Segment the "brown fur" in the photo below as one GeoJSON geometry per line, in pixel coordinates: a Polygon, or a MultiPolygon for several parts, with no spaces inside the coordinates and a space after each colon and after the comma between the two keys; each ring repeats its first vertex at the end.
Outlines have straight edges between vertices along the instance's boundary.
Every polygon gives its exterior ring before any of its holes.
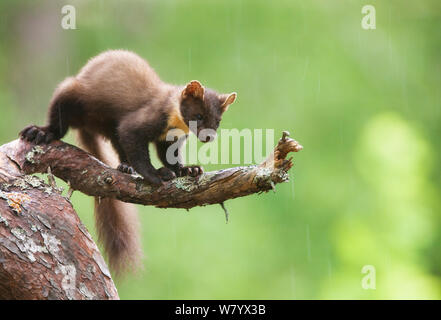
{"type": "MultiPolygon", "coordinates": [[[[142,253],[139,234],[139,224],[136,206],[134,204],[122,202],[114,199],[106,198],[103,199],[95,198],[95,219],[99,242],[103,244],[106,255],[108,258],[110,267],[119,277],[125,270],[137,271],[141,265],[142,253]]],[[[78,130],[78,138],[80,146],[97,158],[110,166],[114,166],[118,165],[118,161],[117,157],[108,144],[102,139],[95,135],[92,135],[83,130],[78,130]]]]}
{"type": "MultiPolygon", "coordinates": [[[[111,157],[106,157],[101,137],[108,139],[118,155],[120,162],[118,169],[127,173],[138,172],[149,183],[157,185],[176,176],[189,175],[195,176],[204,172],[200,166],[184,167],[178,154],[178,163],[168,163],[165,154],[171,142],[163,141],[169,129],[178,128],[189,134],[189,121],[197,121],[199,131],[206,128],[217,130],[223,113],[236,98],[236,94],[220,95],[213,90],[204,88],[198,81],[192,81],[185,86],[175,86],[163,82],[145,60],[132,52],[121,50],[111,50],[92,58],[80,71],[76,76],[65,79],[56,89],[50,103],[47,126],[42,127],[30,126],[21,131],[20,136],[36,143],[48,143],[54,139],[61,139],[70,127],[78,129],[81,143],[90,153],[112,166],[118,165],[111,157]],[[159,158],[165,166],[158,170],[152,166],[148,147],[149,142],[155,143],[159,158]]],[[[96,215],[98,234],[103,243],[112,268],[117,271],[131,265],[135,266],[139,260],[140,254],[136,215],[129,205],[110,199],[101,199],[97,205],[96,215]]],[[[186,134],[181,142],[185,140],[186,134]]]]}

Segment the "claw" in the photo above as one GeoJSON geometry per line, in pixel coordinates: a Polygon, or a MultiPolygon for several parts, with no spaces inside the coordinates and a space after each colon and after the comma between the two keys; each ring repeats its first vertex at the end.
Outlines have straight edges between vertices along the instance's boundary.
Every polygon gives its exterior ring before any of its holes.
{"type": "Polygon", "coordinates": [[[178,176],[187,176],[196,177],[202,174],[203,172],[203,168],[199,166],[187,166],[179,169],[178,176]]]}
{"type": "Polygon", "coordinates": [[[124,163],[122,163],[117,167],[117,171],[118,170],[124,173],[130,174],[134,174],[135,170],[130,166],[124,163]]]}

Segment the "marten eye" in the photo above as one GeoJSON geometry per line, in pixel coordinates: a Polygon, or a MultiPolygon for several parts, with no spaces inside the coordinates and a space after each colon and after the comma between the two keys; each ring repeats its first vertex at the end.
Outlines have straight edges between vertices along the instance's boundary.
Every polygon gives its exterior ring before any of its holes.
{"type": "Polygon", "coordinates": [[[200,114],[197,114],[196,117],[197,120],[202,120],[203,118],[204,117],[200,114]]]}

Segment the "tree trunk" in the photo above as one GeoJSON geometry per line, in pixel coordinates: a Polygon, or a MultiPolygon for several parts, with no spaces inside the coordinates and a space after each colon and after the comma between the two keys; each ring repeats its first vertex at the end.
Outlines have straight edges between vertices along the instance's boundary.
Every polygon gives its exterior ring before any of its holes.
{"type": "Polygon", "coordinates": [[[36,177],[23,175],[17,164],[4,153],[0,152],[0,299],[119,299],[117,292],[106,264],[91,236],[79,219],[69,200],[62,196],[59,190],[46,184],[40,179],[36,177]]]}

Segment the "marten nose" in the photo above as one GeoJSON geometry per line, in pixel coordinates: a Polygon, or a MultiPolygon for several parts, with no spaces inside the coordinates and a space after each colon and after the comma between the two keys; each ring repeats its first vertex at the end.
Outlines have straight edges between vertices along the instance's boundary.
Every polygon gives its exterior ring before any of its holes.
{"type": "Polygon", "coordinates": [[[203,142],[210,142],[214,141],[214,140],[216,136],[215,134],[210,134],[205,137],[205,141],[203,142]]]}

